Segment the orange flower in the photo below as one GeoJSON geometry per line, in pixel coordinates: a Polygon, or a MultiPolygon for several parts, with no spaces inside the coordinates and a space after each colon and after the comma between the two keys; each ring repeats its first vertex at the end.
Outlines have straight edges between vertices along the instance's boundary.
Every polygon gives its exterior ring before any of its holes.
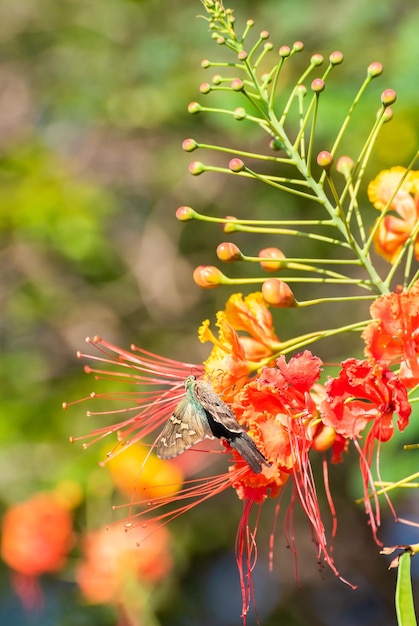
{"type": "Polygon", "coordinates": [[[172,563],[170,552],[170,535],[166,528],[155,525],[137,526],[128,530],[120,523],[108,529],[104,528],[90,533],[86,536],[84,544],[84,552],[85,558],[80,564],[76,573],[77,581],[85,597],[92,603],[104,603],[109,602],[119,604],[129,585],[129,581],[134,577],[137,581],[155,583],[167,576],[171,569],[172,563]]]}
{"type": "Polygon", "coordinates": [[[39,576],[45,573],[56,572],[62,568],[73,542],[72,517],[70,511],[61,504],[55,494],[39,493],[25,501],[11,506],[4,514],[2,526],[2,539],[1,552],[3,560],[14,570],[27,576],[39,576]]]}
{"type": "Polygon", "coordinates": [[[397,293],[386,294],[376,299],[370,308],[371,315],[374,319],[369,324],[362,335],[366,345],[365,354],[368,358],[387,366],[400,364],[399,378],[407,388],[413,387],[419,383],[419,280],[408,291],[397,293]]]}
{"type": "MultiPolygon", "coordinates": [[[[406,172],[405,168],[398,166],[383,171],[369,184],[368,195],[375,208],[387,214],[380,217],[376,232],[374,236],[374,242],[376,251],[392,264],[418,224],[419,214],[419,171],[410,171],[400,186],[400,181],[406,172]],[[395,212],[396,215],[388,214],[389,211],[395,212]]],[[[415,239],[415,256],[419,261],[419,233],[415,239]]]]}
{"type": "Polygon", "coordinates": [[[211,341],[214,345],[211,354],[204,364],[206,372],[210,376],[212,386],[217,393],[222,393],[225,399],[234,394],[246,381],[251,374],[268,361],[271,356],[280,350],[280,343],[273,329],[272,316],[260,292],[256,292],[243,298],[242,294],[238,293],[231,296],[227,302],[225,310],[217,313],[218,338],[213,333],[209,327],[209,320],[204,321],[199,330],[199,338],[202,342],[211,341]],[[247,334],[240,334],[236,331],[243,331],[247,334]]]}
{"type": "Polygon", "coordinates": [[[59,572],[64,565],[68,554],[73,544],[73,531],[72,516],[68,507],[62,504],[58,494],[48,493],[38,493],[25,501],[11,506],[4,514],[2,524],[2,532],[1,555],[3,560],[14,571],[11,577],[13,586],[23,605],[28,611],[39,608],[43,601],[43,596],[38,578],[43,574],[59,572]]]}

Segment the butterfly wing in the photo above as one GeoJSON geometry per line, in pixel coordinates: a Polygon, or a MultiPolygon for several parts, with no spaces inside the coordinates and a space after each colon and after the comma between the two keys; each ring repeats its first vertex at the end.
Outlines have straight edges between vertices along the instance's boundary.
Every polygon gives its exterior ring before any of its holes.
{"type": "Polygon", "coordinates": [[[209,426],[214,436],[226,439],[232,448],[236,449],[237,451],[248,464],[254,473],[260,473],[262,470],[262,464],[269,466],[270,465],[262,453],[260,452],[255,443],[246,433],[237,420],[233,412],[212,389],[209,384],[203,381],[195,381],[193,390],[200,405],[205,411],[209,426]]]}
{"type": "MultiPolygon", "coordinates": [[[[238,434],[244,432],[243,428],[239,424],[233,412],[213,390],[209,384],[203,381],[195,381],[193,390],[199,403],[203,408],[212,418],[216,422],[221,425],[231,434],[238,434]]],[[[222,436],[215,433],[215,436],[222,436]]]]}
{"type": "Polygon", "coordinates": [[[177,456],[205,438],[214,438],[207,419],[205,411],[191,394],[187,387],[187,394],[179,403],[171,416],[165,425],[157,442],[156,451],[158,457],[162,459],[169,459],[177,456]]]}

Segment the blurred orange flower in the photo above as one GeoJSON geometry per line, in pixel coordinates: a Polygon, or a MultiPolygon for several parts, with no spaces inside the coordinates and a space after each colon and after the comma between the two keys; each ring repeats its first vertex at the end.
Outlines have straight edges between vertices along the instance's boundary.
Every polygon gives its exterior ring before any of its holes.
{"type": "Polygon", "coordinates": [[[2,522],[2,531],[1,554],[3,560],[13,571],[12,578],[12,584],[23,605],[28,611],[38,607],[42,604],[43,598],[38,579],[41,574],[59,572],[64,565],[68,554],[73,544],[73,519],[68,507],[58,493],[38,493],[25,501],[11,506],[4,514],[2,522]]]}
{"type": "MultiPolygon", "coordinates": [[[[378,218],[378,223],[374,238],[375,250],[388,261],[393,262],[411,235],[413,230],[418,227],[419,213],[419,171],[411,171],[406,174],[406,167],[397,166],[383,171],[368,185],[368,196],[374,207],[387,214],[378,218]],[[405,176],[403,182],[400,180],[405,176]],[[390,210],[394,214],[389,214],[390,210]]],[[[419,233],[415,238],[415,256],[419,261],[419,233]]]]}
{"type": "Polygon", "coordinates": [[[170,534],[165,527],[154,524],[140,525],[127,529],[122,523],[110,527],[91,532],[85,537],[84,546],[84,559],[77,569],[76,578],[80,588],[87,600],[93,603],[112,603],[119,604],[130,581],[134,578],[140,582],[155,583],[167,576],[172,567],[170,534]]]}
{"type": "Polygon", "coordinates": [[[60,570],[64,565],[67,555],[73,544],[73,528],[71,512],[62,505],[55,494],[39,493],[25,501],[11,506],[3,515],[1,554],[3,559],[7,565],[16,571],[27,576],[38,576],[48,572],[55,572],[60,570]]]}
{"type": "Polygon", "coordinates": [[[118,489],[129,496],[134,496],[140,500],[146,500],[153,497],[169,496],[177,492],[182,487],[183,479],[183,473],[176,461],[159,459],[154,455],[149,453],[149,447],[133,444],[120,453],[109,456],[108,466],[113,480],[118,489]]]}

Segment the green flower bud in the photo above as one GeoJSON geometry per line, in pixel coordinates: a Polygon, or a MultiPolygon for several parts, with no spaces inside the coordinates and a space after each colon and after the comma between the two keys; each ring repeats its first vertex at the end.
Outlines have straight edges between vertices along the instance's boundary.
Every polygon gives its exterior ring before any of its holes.
{"type": "Polygon", "coordinates": [[[182,142],[182,149],[187,152],[192,152],[198,148],[199,147],[196,141],[190,138],[186,139],[182,142]]]}

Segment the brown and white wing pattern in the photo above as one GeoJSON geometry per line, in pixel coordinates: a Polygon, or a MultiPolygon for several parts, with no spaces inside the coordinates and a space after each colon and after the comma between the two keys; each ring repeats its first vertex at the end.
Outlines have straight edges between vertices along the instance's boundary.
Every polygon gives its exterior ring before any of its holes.
{"type": "Polygon", "coordinates": [[[238,422],[233,412],[214,391],[208,382],[198,381],[192,375],[185,380],[186,395],[179,403],[164,427],[157,441],[156,448],[157,456],[162,459],[169,459],[177,456],[205,438],[223,438],[239,453],[255,473],[261,473],[263,464],[269,466],[269,463],[257,447],[255,443],[247,434],[238,422]]]}

